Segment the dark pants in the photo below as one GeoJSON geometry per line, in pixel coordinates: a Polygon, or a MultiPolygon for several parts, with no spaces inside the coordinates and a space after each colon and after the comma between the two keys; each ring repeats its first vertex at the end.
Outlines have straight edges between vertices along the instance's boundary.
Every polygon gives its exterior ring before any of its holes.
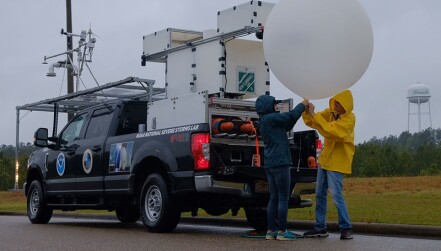
{"type": "Polygon", "coordinates": [[[291,177],[290,172],[291,166],[281,166],[279,167],[275,167],[265,168],[266,173],[269,185],[270,197],[267,209],[268,229],[272,231],[286,231],[288,208],[288,202],[290,194],[290,187],[291,177]],[[277,229],[276,222],[277,217],[278,228],[277,229]]]}

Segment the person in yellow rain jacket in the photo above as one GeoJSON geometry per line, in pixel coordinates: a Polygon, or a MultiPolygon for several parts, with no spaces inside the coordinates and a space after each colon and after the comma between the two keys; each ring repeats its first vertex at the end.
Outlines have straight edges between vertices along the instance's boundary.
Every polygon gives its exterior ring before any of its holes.
{"type": "Polygon", "coordinates": [[[318,167],[316,191],[316,223],[313,230],[304,233],[304,237],[328,237],[326,221],[327,199],[328,187],[331,193],[333,202],[336,206],[338,213],[338,222],[341,233],[340,239],[352,239],[353,232],[344,198],[342,193],[343,187],[343,174],[352,174],[352,161],[355,150],[354,143],[354,138],[355,116],[353,112],[353,99],[352,94],[349,90],[345,90],[332,97],[329,101],[329,107],[323,111],[315,113],[315,106],[311,103],[302,115],[304,121],[306,125],[317,130],[324,138],[324,148],[318,160],[318,167]]]}

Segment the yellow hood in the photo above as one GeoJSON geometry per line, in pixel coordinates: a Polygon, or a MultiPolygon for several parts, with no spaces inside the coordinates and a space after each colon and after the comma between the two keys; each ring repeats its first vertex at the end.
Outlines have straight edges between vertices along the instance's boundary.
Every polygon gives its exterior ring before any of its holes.
{"type": "Polygon", "coordinates": [[[331,110],[333,111],[334,107],[334,102],[337,101],[343,106],[346,112],[347,113],[351,113],[353,110],[353,97],[351,91],[347,90],[345,90],[337,94],[329,100],[329,105],[331,110]]]}

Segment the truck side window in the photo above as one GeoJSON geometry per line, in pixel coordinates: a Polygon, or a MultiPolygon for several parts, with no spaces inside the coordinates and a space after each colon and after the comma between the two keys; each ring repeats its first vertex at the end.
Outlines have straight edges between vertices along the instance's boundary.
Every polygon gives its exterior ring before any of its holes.
{"type": "Polygon", "coordinates": [[[134,102],[132,103],[126,103],[120,117],[116,134],[117,136],[127,134],[134,133],[138,132],[138,124],[145,124],[147,119],[147,104],[144,102],[134,102]]]}
{"type": "Polygon", "coordinates": [[[60,137],[61,141],[61,145],[65,145],[75,140],[80,138],[80,135],[82,127],[86,117],[86,113],[85,113],[75,117],[65,129],[62,133],[60,137]]]}
{"type": "Polygon", "coordinates": [[[86,139],[96,137],[103,136],[107,133],[107,129],[111,121],[112,117],[112,110],[111,110],[107,108],[105,108],[94,111],[88,126],[87,129],[85,137],[86,139]]]}

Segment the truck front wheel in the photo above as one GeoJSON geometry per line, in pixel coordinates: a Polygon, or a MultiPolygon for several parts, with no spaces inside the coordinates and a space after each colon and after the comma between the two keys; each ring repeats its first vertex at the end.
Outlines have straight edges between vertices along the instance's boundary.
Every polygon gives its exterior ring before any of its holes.
{"type": "Polygon", "coordinates": [[[44,224],[48,223],[52,216],[53,209],[47,206],[47,202],[40,182],[38,180],[34,180],[31,184],[27,196],[27,212],[29,220],[34,224],[44,224]]]}
{"type": "Polygon", "coordinates": [[[148,176],[143,186],[140,199],[141,213],[141,218],[145,226],[152,232],[170,232],[175,229],[180,219],[180,212],[174,204],[172,200],[166,184],[161,175],[157,174],[153,174],[148,176]]]}

